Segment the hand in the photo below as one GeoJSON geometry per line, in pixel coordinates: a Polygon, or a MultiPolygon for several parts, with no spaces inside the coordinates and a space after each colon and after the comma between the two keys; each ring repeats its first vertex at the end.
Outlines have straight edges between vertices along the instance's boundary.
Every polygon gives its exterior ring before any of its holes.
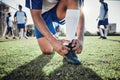
{"type": "Polygon", "coordinates": [[[71,50],[69,48],[62,44],[66,43],[70,43],[69,42],[68,40],[61,39],[63,40],[54,40],[52,44],[53,47],[55,51],[59,53],[59,54],[63,56],[68,53],[68,50],[71,50]]]}
{"type": "Polygon", "coordinates": [[[82,52],[83,46],[83,41],[78,39],[74,39],[72,42],[72,47],[75,47],[72,49],[76,52],[74,53],[80,54],[82,52]]]}

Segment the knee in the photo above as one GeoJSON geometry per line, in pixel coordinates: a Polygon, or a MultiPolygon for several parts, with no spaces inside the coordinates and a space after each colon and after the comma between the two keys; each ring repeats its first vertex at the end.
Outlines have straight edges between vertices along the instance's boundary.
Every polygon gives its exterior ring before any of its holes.
{"type": "Polygon", "coordinates": [[[42,49],[42,53],[45,54],[49,54],[53,53],[53,49],[51,49],[45,48],[47,49],[42,49]]]}
{"type": "Polygon", "coordinates": [[[107,26],[104,26],[105,29],[107,29],[107,26]]]}
{"type": "Polygon", "coordinates": [[[98,30],[100,27],[101,26],[98,26],[98,30]]]}

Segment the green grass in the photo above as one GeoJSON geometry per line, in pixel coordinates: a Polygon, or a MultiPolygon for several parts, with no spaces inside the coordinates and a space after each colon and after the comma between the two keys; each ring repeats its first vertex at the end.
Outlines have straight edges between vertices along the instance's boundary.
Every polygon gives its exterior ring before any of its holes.
{"type": "Polygon", "coordinates": [[[26,39],[20,40],[8,40],[0,39],[0,80],[120,80],[120,36],[109,36],[107,40],[98,39],[98,37],[85,37],[84,44],[84,48],[82,54],[81,54],[77,56],[81,59],[82,65],[74,65],[68,64],[64,61],[62,56],[61,56],[55,52],[51,55],[43,55],[40,50],[38,46],[37,41],[35,38],[31,38],[27,40],[26,39]]]}

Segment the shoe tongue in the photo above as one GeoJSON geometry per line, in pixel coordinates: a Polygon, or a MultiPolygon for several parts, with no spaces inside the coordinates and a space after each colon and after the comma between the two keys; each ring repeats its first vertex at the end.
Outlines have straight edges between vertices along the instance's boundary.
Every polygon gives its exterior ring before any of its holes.
{"type": "Polygon", "coordinates": [[[72,51],[72,48],[74,48],[75,46],[72,47],[72,44],[71,42],[68,46],[72,51]]]}
{"type": "Polygon", "coordinates": [[[69,48],[70,48],[71,51],[73,47],[74,49],[75,46],[72,47],[72,42],[70,43],[67,45],[65,45],[69,48]]]}

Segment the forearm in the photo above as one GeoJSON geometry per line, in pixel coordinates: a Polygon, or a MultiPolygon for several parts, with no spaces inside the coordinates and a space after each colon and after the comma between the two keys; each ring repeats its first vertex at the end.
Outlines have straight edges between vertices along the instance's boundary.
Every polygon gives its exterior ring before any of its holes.
{"type": "Polygon", "coordinates": [[[27,23],[27,16],[25,19],[25,23],[27,23]]]}
{"type": "Polygon", "coordinates": [[[83,42],[84,34],[84,14],[81,8],[80,10],[80,17],[77,29],[77,39],[82,40],[83,42]]]}
{"type": "Polygon", "coordinates": [[[7,24],[7,27],[9,27],[8,21],[6,24],[7,24]]]}
{"type": "Polygon", "coordinates": [[[14,22],[16,22],[17,21],[15,16],[14,18],[14,22]]]}
{"type": "Polygon", "coordinates": [[[37,14],[36,12],[34,13],[33,9],[31,12],[33,19],[34,22],[37,28],[49,42],[52,43],[55,39],[48,29],[47,26],[39,12],[37,14]]]}

